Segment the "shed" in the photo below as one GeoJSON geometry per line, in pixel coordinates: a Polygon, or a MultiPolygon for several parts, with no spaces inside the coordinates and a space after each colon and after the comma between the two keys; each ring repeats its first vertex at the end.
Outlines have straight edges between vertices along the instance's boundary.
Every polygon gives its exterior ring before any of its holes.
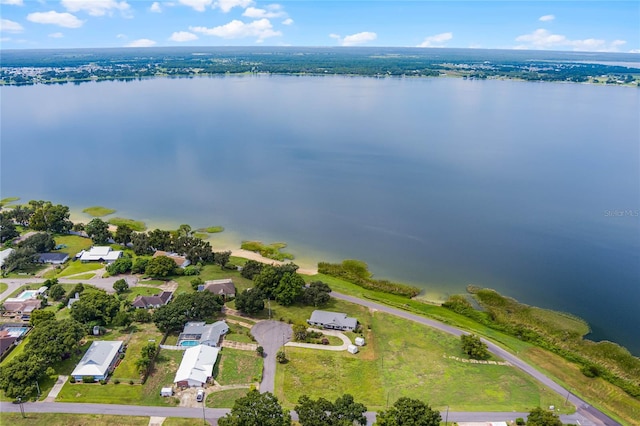
{"type": "Polygon", "coordinates": [[[174,392],[172,387],[163,387],[162,389],[161,387],[160,395],[163,397],[169,397],[173,396],[174,392]]]}
{"type": "Polygon", "coordinates": [[[358,353],[359,350],[357,346],[355,345],[349,345],[347,349],[348,352],[354,354],[358,353]]]}
{"type": "Polygon", "coordinates": [[[364,346],[365,344],[365,339],[362,337],[356,337],[355,340],[355,345],[360,346],[364,346]]]}

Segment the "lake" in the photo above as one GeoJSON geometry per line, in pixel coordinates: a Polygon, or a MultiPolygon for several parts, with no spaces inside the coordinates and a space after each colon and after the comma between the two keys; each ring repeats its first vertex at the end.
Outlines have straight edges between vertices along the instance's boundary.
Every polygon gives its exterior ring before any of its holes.
{"type": "Polygon", "coordinates": [[[245,76],[233,77],[149,80],[1,88],[2,102],[1,196],[52,200],[78,209],[97,204],[117,209],[117,215],[145,220],[150,226],[224,226],[227,231],[213,238],[214,249],[236,245],[243,239],[287,242],[300,264],[355,258],[366,261],[376,276],[419,285],[430,299],[463,292],[467,283],[489,287],[533,305],[570,312],[586,319],[594,330],[589,338],[614,340],[640,356],[640,217],[640,164],[639,91],[635,88],[488,80],[330,77],[245,76]]]}

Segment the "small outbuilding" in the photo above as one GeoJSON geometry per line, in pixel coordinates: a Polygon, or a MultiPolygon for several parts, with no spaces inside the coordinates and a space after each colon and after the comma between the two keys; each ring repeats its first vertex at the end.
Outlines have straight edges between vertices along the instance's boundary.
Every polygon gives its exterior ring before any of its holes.
{"type": "Polygon", "coordinates": [[[358,346],[364,346],[365,344],[365,339],[362,337],[356,337],[355,340],[355,345],[358,346]]]}
{"type": "Polygon", "coordinates": [[[160,395],[163,397],[169,397],[173,396],[174,392],[172,387],[163,387],[162,389],[161,387],[160,395]]]}
{"type": "Polygon", "coordinates": [[[355,345],[349,345],[347,349],[348,352],[352,354],[354,354],[358,353],[359,350],[357,346],[355,345]]]}

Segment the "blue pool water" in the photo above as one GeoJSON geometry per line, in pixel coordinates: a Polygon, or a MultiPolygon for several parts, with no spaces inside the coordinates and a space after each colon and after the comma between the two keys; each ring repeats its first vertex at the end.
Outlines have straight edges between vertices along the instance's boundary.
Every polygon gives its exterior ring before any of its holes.
{"type": "Polygon", "coordinates": [[[21,294],[17,296],[18,299],[25,300],[33,298],[35,298],[37,292],[34,290],[26,290],[21,293],[21,294]]]}
{"type": "Polygon", "coordinates": [[[7,327],[3,329],[8,332],[11,337],[19,337],[23,335],[29,330],[25,327],[7,327]]]}
{"type": "Polygon", "coordinates": [[[198,341],[192,340],[186,340],[188,341],[184,341],[180,342],[180,346],[196,346],[200,343],[198,341]]]}

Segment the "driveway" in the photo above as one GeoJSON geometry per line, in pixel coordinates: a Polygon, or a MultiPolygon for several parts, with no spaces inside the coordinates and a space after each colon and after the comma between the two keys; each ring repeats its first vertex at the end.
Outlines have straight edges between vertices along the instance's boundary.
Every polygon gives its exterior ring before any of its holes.
{"type": "Polygon", "coordinates": [[[348,337],[340,331],[332,330],[323,330],[311,328],[308,328],[309,331],[314,331],[322,333],[326,335],[330,335],[338,337],[342,340],[343,344],[339,346],[332,346],[317,344],[313,344],[293,342],[289,342],[284,346],[291,347],[298,347],[312,349],[332,351],[346,351],[352,343],[348,337]]]}
{"type": "Polygon", "coordinates": [[[259,345],[263,347],[265,356],[264,360],[263,375],[260,385],[260,392],[274,392],[274,385],[276,365],[276,355],[280,347],[284,346],[292,337],[292,329],[290,325],[282,322],[269,320],[259,322],[252,327],[251,333],[255,338],[259,345]]]}

